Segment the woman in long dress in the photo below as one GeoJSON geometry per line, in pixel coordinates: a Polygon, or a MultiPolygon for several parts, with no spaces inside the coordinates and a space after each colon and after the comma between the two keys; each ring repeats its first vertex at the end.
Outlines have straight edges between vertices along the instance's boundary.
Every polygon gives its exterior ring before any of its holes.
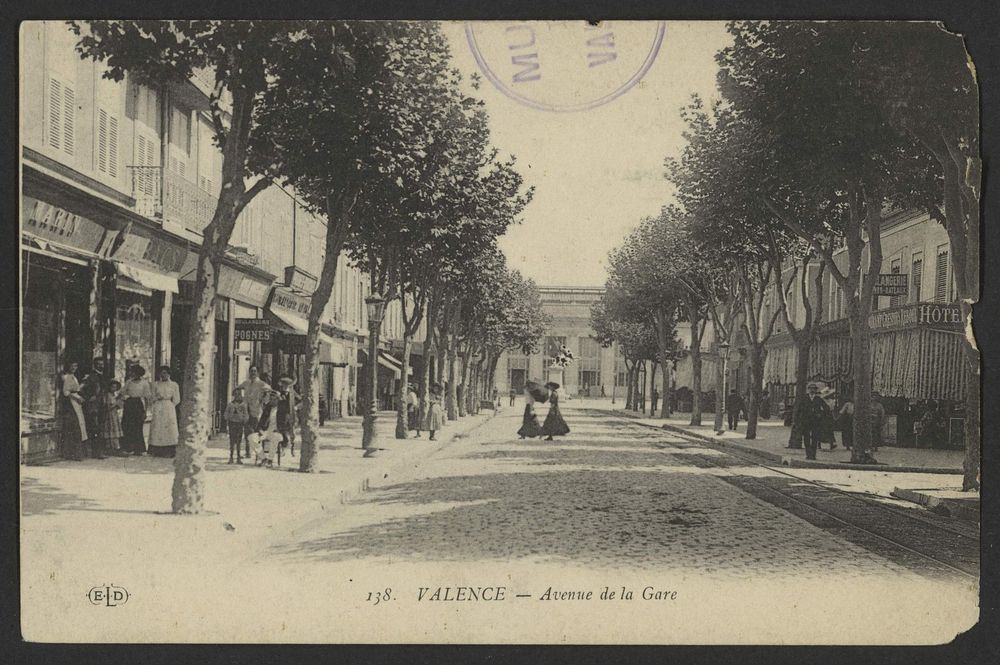
{"type": "Polygon", "coordinates": [[[552,441],[554,436],[564,435],[569,433],[570,429],[561,414],[558,403],[559,399],[559,384],[550,382],[545,385],[552,390],[549,399],[550,407],[549,411],[542,426],[542,434],[546,436],[545,440],[552,441]]]}
{"type": "Polygon", "coordinates": [[[88,434],[82,406],[84,400],[80,393],[80,384],[76,376],[78,368],[78,363],[70,361],[66,366],[61,378],[60,403],[61,431],[61,444],[63,456],[68,459],[76,461],[82,461],[84,444],[88,439],[88,434]]]}
{"type": "Polygon", "coordinates": [[[174,457],[179,436],[176,412],[176,406],[180,401],[179,386],[170,379],[170,370],[168,366],[162,366],[159,371],[159,380],[153,383],[152,389],[151,422],[149,441],[149,451],[151,455],[159,457],[174,457]]]}
{"type": "Polygon", "coordinates": [[[147,406],[151,401],[152,394],[150,384],[145,378],[145,369],[139,365],[131,365],[126,373],[127,377],[122,389],[124,400],[122,415],[122,430],[121,449],[124,454],[141,455],[146,454],[146,446],[144,432],[144,425],[146,417],[147,406]]]}
{"type": "Polygon", "coordinates": [[[423,429],[428,430],[430,434],[429,439],[435,441],[435,432],[445,426],[445,419],[441,404],[441,395],[442,389],[440,384],[436,383],[432,385],[428,399],[428,410],[423,429]]]}
{"type": "Polygon", "coordinates": [[[517,433],[521,439],[538,437],[542,435],[542,429],[539,423],[534,407],[535,401],[530,391],[526,390],[525,393],[526,402],[521,427],[517,433]]]}

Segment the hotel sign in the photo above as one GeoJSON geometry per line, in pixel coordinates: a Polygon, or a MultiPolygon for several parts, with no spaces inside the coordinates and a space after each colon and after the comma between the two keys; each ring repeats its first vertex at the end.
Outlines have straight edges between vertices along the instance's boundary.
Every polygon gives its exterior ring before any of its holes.
{"type": "Polygon", "coordinates": [[[869,317],[869,325],[872,330],[902,329],[916,326],[953,329],[961,327],[962,323],[961,311],[959,305],[928,303],[922,303],[904,307],[874,312],[869,317]]]}

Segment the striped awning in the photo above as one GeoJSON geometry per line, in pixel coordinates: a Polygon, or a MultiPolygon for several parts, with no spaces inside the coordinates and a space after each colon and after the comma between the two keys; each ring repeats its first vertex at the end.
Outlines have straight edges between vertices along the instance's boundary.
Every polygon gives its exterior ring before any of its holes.
{"type": "Polygon", "coordinates": [[[795,376],[797,356],[797,348],[793,343],[769,348],[766,355],[764,366],[764,381],[765,385],[773,383],[780,384],[789,384],[795,382],[795,376]]]}
{"type": "Polygon", "coordinates": [[[967,376],[962,334],[950,331],[923,328],[900,331],[872,336],[872,353],[873,388],[886,396],[897,396],[915,399],[939,399],[957,401],[964,400],[967,376]]]}
{"type": "Polygon", "coordinates": [[[852,343],[850,337],[827,336],[817,338],[810,350],[809,373],[809,379],[832,383],[839,380],[849,380],[852,374],[851,363],[852,343]]]}

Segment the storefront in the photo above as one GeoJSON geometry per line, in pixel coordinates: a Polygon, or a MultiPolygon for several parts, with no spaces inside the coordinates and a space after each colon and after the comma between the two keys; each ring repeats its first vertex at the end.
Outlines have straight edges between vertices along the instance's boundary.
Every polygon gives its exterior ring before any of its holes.
{"type": "Polygon", "coordinates": [[[73,203],[60,201],[59,205],[26,194],[22,199],[21,275],[21,453],[23,461],[32,462],[60,456],[59,406],[58,395],[61,373],[70,362],[79,363],[79,376],[89,368],[95,353],[103,353],[95,330],[102,315],[98,280],[116,232],[77,212],[78,208],[68,209],[73,203]]]}
{"type": "MultiPolygon", "coordinates": [[[[266,316],[270,323],[272,332],[270,358],[262,362],[262,371],[266,371],[276,386],[280,376],[289,376],[295,379],[300,391],[304,383],[306,341],[308,330],[308,319],[311,308],[311,297],[305,294],[284,286],[274,286],[266,310],[266,316]]],[[[336,364],[345,365],[345,353],[341,344],[321,330],[320,335],[320,363],[336,364]]],[[[324,376],[321,370],[321,391],[324,384],[324,376]]],[[[330,395],[326,393],[325,397],[329,399],[330,395]]]]}

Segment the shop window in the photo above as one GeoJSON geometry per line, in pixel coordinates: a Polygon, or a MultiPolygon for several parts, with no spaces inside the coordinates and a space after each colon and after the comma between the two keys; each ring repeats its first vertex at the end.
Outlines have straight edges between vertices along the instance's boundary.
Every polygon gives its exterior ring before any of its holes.
{"type": "Polygon", "coordinates": [[[146,377],[152,377],[155,372],[156,326],[157,316],[152,296],[131,290],[120,289],[116,293],[115,313],[115,371],[119,378],[123,377],[127,367],[136,364],[141,365],[147,372],[146,377]]]}
{"type": "Polygon", "coordinates": [[[25,253],[22,287],[22,302],[21,407],[26,416],[40,418],[51,418],[56,416],[57,379],[61,370],[59,366],[59,327],[62,304],[62,291],[52,286],[60,283],[62,276],[59,270],[44,265],[36,255],[25,253]]]}

